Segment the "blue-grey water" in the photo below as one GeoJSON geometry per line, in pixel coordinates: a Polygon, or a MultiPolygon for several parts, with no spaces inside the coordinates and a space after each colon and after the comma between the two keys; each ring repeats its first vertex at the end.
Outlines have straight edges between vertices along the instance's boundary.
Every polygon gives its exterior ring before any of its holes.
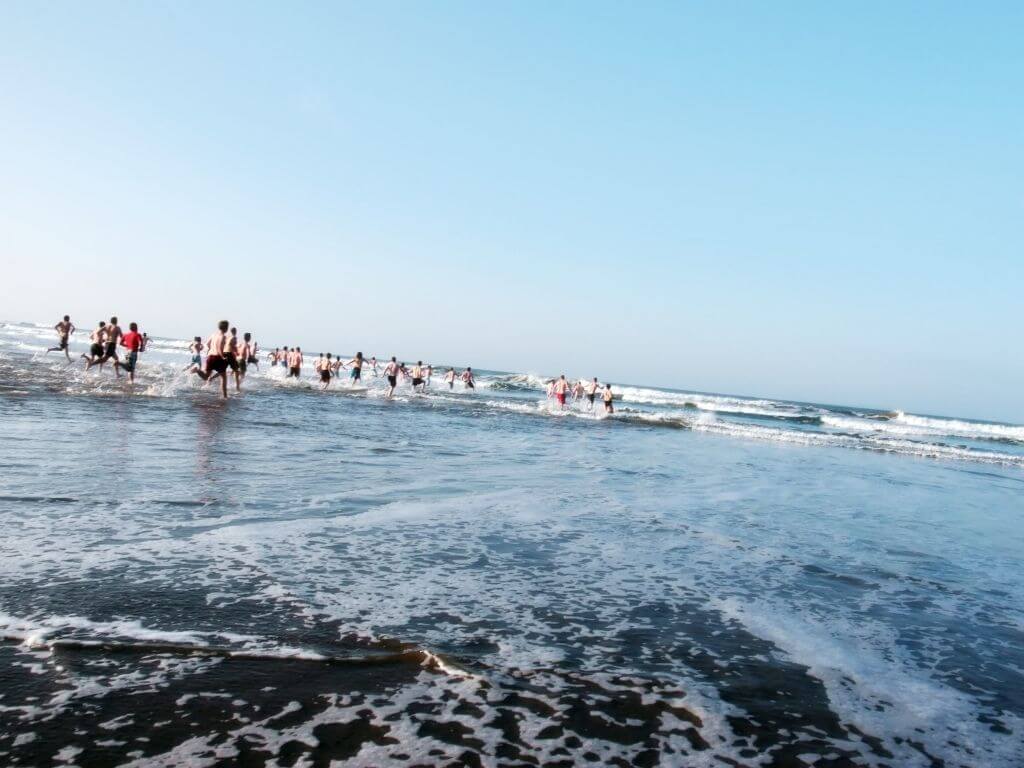
{"type": "Polygon", "coordinates": [[[53,333],[38,326],[8,323],[0,337],[0,765],[753,765],[1020,766],[1024,744],[1024,427],[890,412],[620,386],[615,415],[552,412],[538,375],[484,373],[475,393],[445,391],[437,376],[428,395],[384,400],[379,379],[363,394],[286,381],[265,363],[227,403],[186,375],[185,342],[159,339],[143,357],[136,386],[43,352],[53,333]]]}

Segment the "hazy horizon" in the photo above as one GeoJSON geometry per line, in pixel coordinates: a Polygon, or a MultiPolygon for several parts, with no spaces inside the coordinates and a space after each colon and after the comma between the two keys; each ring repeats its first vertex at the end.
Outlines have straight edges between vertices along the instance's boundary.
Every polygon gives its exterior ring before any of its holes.
{"type": "Polygon", "coordinates": [[[744,8],[591,5],[412,8],[396,4],[215,7],[7,5],[0,10],[0,148],[6,183],[0,186],[0,248],[6,267],[0,309],[7,320],[52,323],[69,312],[82,331],[114,313],[161,337],[204,335],[224,316],[264,344],[298,343],[310,351],[363,351],[500,370],[581,375],[654,386],[1024,423],[1024,373],[1019,337],[1024,207],[1024,107],[1013,97],[1024,73],[1017,35],[1024,9],[1015,5],[744,8]]]}

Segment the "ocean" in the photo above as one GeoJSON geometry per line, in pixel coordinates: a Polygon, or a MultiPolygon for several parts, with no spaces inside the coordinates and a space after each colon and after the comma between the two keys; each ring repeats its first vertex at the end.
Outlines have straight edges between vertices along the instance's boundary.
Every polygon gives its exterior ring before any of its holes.
{"type": "MultiPolygon", "coordinates": [[[[321,391],[309,367],[297,383],[263,361],[228,402],[188,373],[187,341],[156,338],[141,359],[136,386],[50,352],[51,327],[6,322],[0,335],[0,766],[224,765],[1021,766],[1024,760],[1024,426],[868,409],[615,384],[616,414],[550,406],[540,373],[479,371],[477,391],[446,390],[438,372],[427,395],[412,394],[406,382],[392,401],[370,373],[366,392],[321,391]]],[[[88,347],[81,330],[72,344],[73,358],[88,347]]]]}

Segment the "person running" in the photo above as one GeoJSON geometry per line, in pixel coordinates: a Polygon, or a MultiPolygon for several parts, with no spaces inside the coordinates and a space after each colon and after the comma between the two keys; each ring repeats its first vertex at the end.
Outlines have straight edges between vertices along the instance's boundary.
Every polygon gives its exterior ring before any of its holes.
{"type": "Polygon", "coordinates": [[[227,339],[225,354],[226,361],[228,366],[233,372],[236,385],[236,392],[240,391],[240,381],[239,344],[237,334],[237,328],[231,326],[230,333],[227,339]]]}
{"type": "Polygon", "coordinates": [[[202,369],[202,356],[203,344],[201,336],[195,336],[192,343],[190,343],[188,350],[191,355],[191,364],[184,369],[187,372],[192,373],[202,369]]]}
{"type": "Polygon", "coordinates": [[[254,358],[250,332],[243,335],[243,341],[239,344],[237,352],[238,360],[238,370],[236,373],[236,382],[240,385],[241,380],[244,380],[247,372],[248,365],[254,358]]]}
{"type": "Polygon", "coordinates": [[[375,356],[372,356],[370,360],[370,365],[375,378],[379,376],[378,362],[375,356]]]}
{"type": "Polygon", "coordinates": [[[71,362],[68,345],[69,345],[69,336],[74,333],[76,329],[70,319],[70,315],[65,315],[62,321],[58,322],[53,328],[57,331],[59,343],[57,347],[47,349],[46,354],[52,351],[64,351],[68,361],[71,362]]]}
{"type": "Polygon", "coordinates": [[[288,354],[288,365],[289,369],[288,374],[289,377],[300,378],[303,361],[303,357],[301,352],[301,348],[297,346],[288,354]]]}
{"type": "Polygon", "coordinates": [[[89,354],[82,354],[81,357],[87,361],[86,371],[95,364],[100,364],[102,368],[102,362],[106,333],[106,322],[102,320],[98,324],[98,328],[93,330],[90,334],[90,340],[91,342],[89,354]]]}
{"type": "Polygon", "coordinates": [[[246,363],[254,365],[258,369],[259,364],[258,357],[259,348],[257,343],[252,340],[252,333],[246,332],[243,337],[244,340],[249,349],[247,356],[246,363]]]}
{"type": "MultiPolygon", "coordinates": [[[[102,371],[102,364],[111,359],[117,361],[119,360],[117,348],[118,343],[122,335],[122,331],[119,326],[117,316],[111,318],[109,323],[106,328],[104,353],[100,363],[102,371]]],[[[119,369],[115,365],[115,372],[118,378],[120,377],[119,369]]]]}
{"type": "Polygon", "coordinates": [[[114,365],[115,369],[123,369],[128,372],[130,382],[134,384],[134,378],[137,367],[138,357],[140,353],[145,351],[146,338],[138,332],[138,328],[137,323],[133,322],[129,324],[129,332],[121,336],[120,343],[128,351],[125,363],[115,359],[114,365]]]}
{"type": "Polygon", "coordinates": [[[412,383],[412,388],[414,392],[418,391],[422,393],[424,385],[424,371],[422,365],[422,361],[418,361],[416,365],[413,367],[411,375],[412,383]]]}
{"type": "Polygon", "coordinates": [[[605,385],[605,389],[603,393],[603,401],[606,413],[610,414],[614,413],[612,388],[610,383],[605,385]]]}
{"type": "Polygon", "coordinates": [[[464,384],[464,389],[471,389],[475,390],[474,376],[471,367],[467,366],[461,377],[464,384]]]}
{"type": "Polygon", "coordinates": [[[223,398],[227,399],[227,382],[226,373],[228,366],[226,355],[228,340],[229,321],[225,320],[219,322],[217,330],[207,338],[205,346],[207,354],[205,370],[199,369],[194,372],[206,382],[219,375],[221,379],[221,392],[223,398]]]}
{"type": "Polygon", "coordinates": [[[350,382],[350,386],[354,386],[361,382],[361,369],[365,362],[365,361],[361,352],[357,352],[354,358],[348,361],[347,365],[352,367],[349,374],[350,382]]]}
{"type": "Polygon", "coordinates": [[[394,355],[385,367],[384,371],[389,387],[386,397],[391,399],[397,385],[397,379],[400,371],[400,367],[394,355]]]}
{"type": "Polygon", "coordinates": [[[577,380],[572,389],[572,400],[574,403],[580,399],[581,399],[584,393],[584,384],[582,380],[577,380]]]}
{"type": "Polygon", "coordinates": [[[594,406],[595,398],[599,385],[597,377],[594,377],[587,388],[586,394],[588,401],[588,410],[593,410],[594,406]]]}
{"type": "Polygon", "coordinates": [[[566,400],[566,396],[570,389],[570,386],[563,373],[554,385],[554,393],[555,397],[558,402],[561,409],[565,409],[566,400]]]}
{"type": "Polygon", "coordinates": [[[346,367],[342,360],[340,355],[335,357],[334,362],[331,364],[330,369],[334,378],[338,378],[342,369],[346,367]]]}
{"type": "Polygon", "coordinates": [[[326,389],[329,385],[332,377],[332,353],[327,353],[326,358],[322,356],[318,359],[319,371],[320,379],[322,383],[322,389],[326,389]]]}
{"type": "Polygon", "coordinates": [[[448,384],[450,390],[453,390],[455,382],[457,375],[454,369],[450,367],[448,371],[445,375],[444,379],[448,384]]]}

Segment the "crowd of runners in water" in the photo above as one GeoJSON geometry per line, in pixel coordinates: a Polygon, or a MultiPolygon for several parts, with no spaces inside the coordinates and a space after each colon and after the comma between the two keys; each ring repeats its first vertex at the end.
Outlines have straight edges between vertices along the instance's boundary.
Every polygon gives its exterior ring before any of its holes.
{"type": "MultiPolygon", "coordinates": [[[[233,376],[236,391],[240,391],[249,366],[259,366],[259,347],[248,331],[239,339],[237,329],[224,319],[205,340],[196,335],[189,347],[192,362],[184,369],[208,383],[218,380],[222,397],[227,398],[229,370],[233,376]]],[[[330,353],[321,353],[313,362],[313,370],[323,389],[342,376],[341,371],[348,370],[349,388],[361,387],[364,366],[376,377],[385,376],[388,387],[386,397],[391,398],[400,382],[410,381],[413,392],[424,393],[431,385],[433,366],[419,361],[411,367],[393,357],[381,366],[374,355],[368,359],[359,351],[347,361],[330,353]]],[[[116,316],[101,322],[90,333],[90,353],[80,355],[86,362],[86,370],[111,362],[115,375],[119,378],[123,369],[133,383],[140,354],[145,353],[149,338],[146,333],[139,333],[137,322],[130,323],[128,332],[123,332],[116,316]],[[118,347],[125,353],[123,360],[118,347]]],[[[589,383],[582,380],[572,383],[563,375],[548,382],[547,397],[564,409],[569,401],[585,401],[591,410],[599,396],[607,413],[614,413],[612,384],[600,385],[596,376],[589,383]]],[[[275,347],[265,358],[272,367],[284,367],[288,378],[300,378],[305,361],[301,347],[275,347]]],[[[77,329],[66,314],[54,327],[58,336],[58,346],[49,348],[46,352],[63,351],[70,362],[69,340],[77,329]]],[[[443,381],[451,391],[459,381],[465,390],[475,390],[473,369],[468,366],[460,373],[450,366],[443,376],[443,381]]]]}

